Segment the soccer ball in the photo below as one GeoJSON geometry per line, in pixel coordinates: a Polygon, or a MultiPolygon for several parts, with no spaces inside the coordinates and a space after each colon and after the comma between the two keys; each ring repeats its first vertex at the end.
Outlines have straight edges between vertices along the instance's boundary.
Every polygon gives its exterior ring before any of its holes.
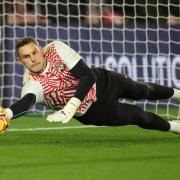
{"type": "Polygon", "coordinates": [[[0,117],[0,134],[2,134],[7,131],[8,127],[8,121],[6,119],[5,114],[1,114],[0,117]]]}

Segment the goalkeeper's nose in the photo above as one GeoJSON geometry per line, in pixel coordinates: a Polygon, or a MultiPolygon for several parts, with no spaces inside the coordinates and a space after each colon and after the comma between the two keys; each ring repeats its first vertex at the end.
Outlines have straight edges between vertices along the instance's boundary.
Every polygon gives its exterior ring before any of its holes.
{"type": "Polygon", "coordinates": [[[31,60],[33,63],[36,62],[36,58],[32,55],[31,56],[31,60]]]}

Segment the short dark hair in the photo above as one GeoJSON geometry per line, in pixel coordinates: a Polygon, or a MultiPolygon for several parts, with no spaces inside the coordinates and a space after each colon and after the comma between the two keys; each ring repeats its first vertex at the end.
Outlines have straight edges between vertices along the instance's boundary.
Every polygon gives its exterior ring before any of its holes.
{"type": "Polygon", "coordinates": [[[39,45],[39,43],[32,37],[28,36],[28,37],[21,38],[16,41],[15,50],[16,48],[17,55],[18,53],[19,48],[27,44],[32,43],[36,43],[34,44],[39,45]]]}

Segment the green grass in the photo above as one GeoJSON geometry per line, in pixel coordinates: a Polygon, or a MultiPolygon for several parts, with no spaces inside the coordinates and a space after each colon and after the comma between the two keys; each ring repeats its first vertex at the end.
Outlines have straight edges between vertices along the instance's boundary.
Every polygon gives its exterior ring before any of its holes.
{"type": "MultiPolygon", "coordinates": [[[[95,128],[73,129],[50,130],[38,131],[25,131],[9,132],[0,136],[0,157],[1,161],[0,168],[0,180],[18,180],[22,179],[31,180],[101,180],[154,180],[180,180],[180,135],[164,132],[144,130],[133,126],[127,126],[125,127],[105,127],[95,128]]],[[[63,125],[59,123],[50,123],[46,122],[45,118],[25,116],[12,121],[10,128],[29,128],[46,127],[69,126],[81,125],[76,120],[72,120],[69,124],[63,125]]]]}

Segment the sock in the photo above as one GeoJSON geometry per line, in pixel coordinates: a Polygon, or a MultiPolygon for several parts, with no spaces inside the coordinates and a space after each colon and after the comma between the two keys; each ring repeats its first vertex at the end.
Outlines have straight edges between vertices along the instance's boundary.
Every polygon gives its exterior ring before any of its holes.
{"type": "Polygon", "coordinates": [[[176,89],[172,89],[174,90],[174,93],[171,98],[180,99],[180,90],[176,89]]]}
{"type": "Polygon", "coordinates": [[[169,131],[177,133],[180,133],[180,122],[172,121],[168,121],[170,125],[170,127],[169,131]]]}

